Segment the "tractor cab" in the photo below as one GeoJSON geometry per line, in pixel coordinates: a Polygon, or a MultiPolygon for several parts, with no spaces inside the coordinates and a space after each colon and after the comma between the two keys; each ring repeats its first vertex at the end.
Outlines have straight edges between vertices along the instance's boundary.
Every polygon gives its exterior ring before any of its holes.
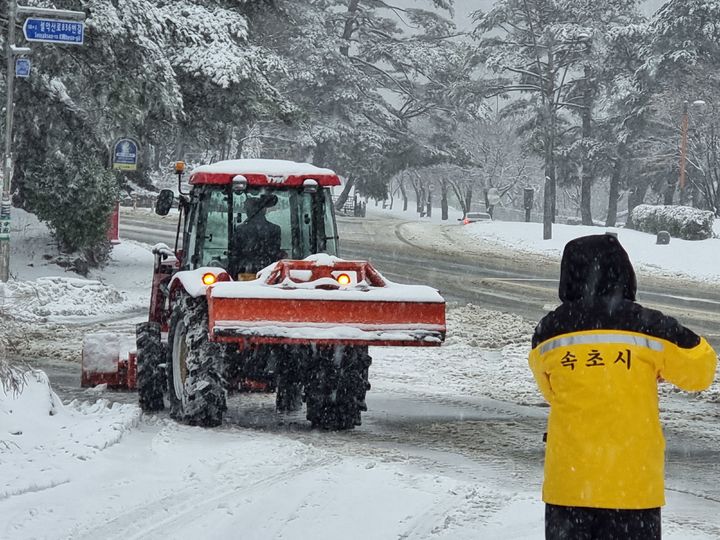
{"type": "Polygon", "coordinates": [[[190,175],[191,192],[181,195],[180,208],[181,214],[176,249],[180,270],[192,270],[202,267],[222,267],[236,280],[254,279],[257,271],[281,259],[303,259],[318,252],[337,256],[338,240],[330,188],[341,183],[333,171],[315,167],[311,165],[278,160],[235,160],[222,162],[197,168],[190,175]]]}

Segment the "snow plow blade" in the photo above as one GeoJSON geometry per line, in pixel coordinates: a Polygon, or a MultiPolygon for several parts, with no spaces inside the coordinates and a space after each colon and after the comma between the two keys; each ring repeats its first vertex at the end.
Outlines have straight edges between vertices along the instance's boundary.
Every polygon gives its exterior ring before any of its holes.
{"type": "Polygon", "coordinates": [[[236,342],[247,345],[256,344],[406,346],[439,346],[445,339],[445,301],[436,290],[429,287],[395,284],[382,277],[367,261],[346,261],[328,256],[319,255],[302,261],[283,260],[262,271],[256,280],[244,282],[218,282],[207,290],[210,338],[222,342],[236,342]]]}

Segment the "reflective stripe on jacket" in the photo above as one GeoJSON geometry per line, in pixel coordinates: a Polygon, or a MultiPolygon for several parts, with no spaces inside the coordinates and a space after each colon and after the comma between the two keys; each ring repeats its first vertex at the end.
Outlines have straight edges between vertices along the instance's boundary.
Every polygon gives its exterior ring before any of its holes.
{"type": "Polygon", "coordinates": [[[537,344],[530,353],[529,363],[540,390],[550,406],[543,492],[543,501],[554,505],[628,509],[654,508],[664,505],[664,440],[659,420],[657,380],[662,378],[690,392],[706,389],[713,380],[717,359],[714,351],[704,339],[692,348],[683,348],[670,341],[640,333],[622,330],[589,330],[558,335],[537,344]]]}

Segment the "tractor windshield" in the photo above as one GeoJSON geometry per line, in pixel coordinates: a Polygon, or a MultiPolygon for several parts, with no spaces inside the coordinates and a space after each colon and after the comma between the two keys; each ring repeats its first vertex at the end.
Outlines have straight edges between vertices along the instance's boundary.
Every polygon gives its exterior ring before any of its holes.
{"type": "Polygon", "coordinates": [[[199,193],[199,204],[194,216],[190,216],[190,229],[196,230],[194,247],[193,267],[206,266],[220,266],[227,269],[235,276],[239,274],[253,274],[271,263],[283,258],[302,259],[312,254],[321,252],[337,255],[337,236],[329,189],[322,189],[314,193],[296,190],[261,187],[251,187],[240,193],[233,193],[229,186],[204,186],[199,193]]]}

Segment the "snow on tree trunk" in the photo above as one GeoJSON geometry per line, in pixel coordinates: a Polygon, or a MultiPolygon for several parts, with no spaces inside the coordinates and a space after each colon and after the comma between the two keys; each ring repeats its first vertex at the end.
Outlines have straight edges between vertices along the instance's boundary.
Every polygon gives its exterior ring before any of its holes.
{"type": "Polygon", "coordinates": [[[609,196],[607,216],[605,226],[608,227],[614,227],[617,222],[617,214],[619,194],[621,174],[623,169],[623,161],[619,156],[614,162],[609,188],[609,196]]]}
{"type": "Polygon", "coordinates": [[[446,182],[441,182],[441,218],[444,222],[449,219],[448,194],[448,186],[446,182]]]}
{"type": "Polygon", "coordinates": [[[349,194],[355,184],[355,180],[352,176],[346,179],[346,183],[340,195],[335,203],[335,210],[341,210],[349,198],[349,194]]]}

